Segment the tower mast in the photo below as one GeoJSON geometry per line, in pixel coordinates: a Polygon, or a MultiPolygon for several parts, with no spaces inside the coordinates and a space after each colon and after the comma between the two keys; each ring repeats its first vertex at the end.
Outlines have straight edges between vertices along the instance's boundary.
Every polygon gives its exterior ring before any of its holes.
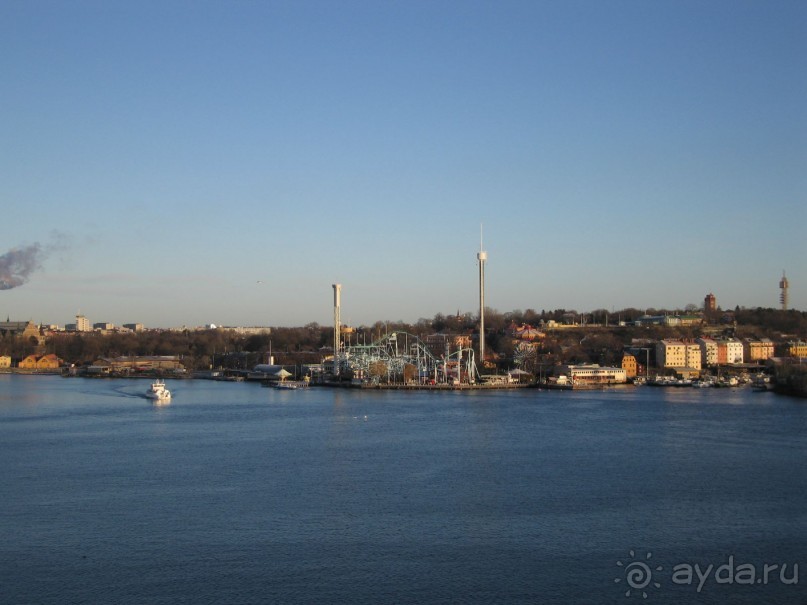
{"type": "Polygon", "coordinates": [[[334,330],[333,353],[333,375],[339,375],[339,364],[341,321],[341,284],[337,283],[332,285],[334,292],[334,330]]]}
{"type": "Polygon", "coordinates": [[[483,250],[482,225],[480,225],[480,250],[477,255],[479,266],[479,301],[480,309],[479,314],[480,318],[479,323],[479,343],[480,367],[484,367],[485,351],[485,335],[484,312],[485,307],[484,296],[485,287],[484,276],[485,263],[487,259],[487,253],[483,250]]]}

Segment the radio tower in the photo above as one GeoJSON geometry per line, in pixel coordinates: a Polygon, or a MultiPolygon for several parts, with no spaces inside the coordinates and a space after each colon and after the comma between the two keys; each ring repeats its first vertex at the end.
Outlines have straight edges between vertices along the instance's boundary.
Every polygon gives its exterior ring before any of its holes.
{"type": "Polygon", "coordinates": [[[477,256],[479,264],[479,281],[480,321],[479,342],[480,368],[484,367],[485,351],[485,335],[484,312],[485,305],[484,300],[485,283],[484,282],[484,269],[488,254],[484,251],[482,243],[482,227],[480,224],[480,250],[477,256]]]}
{"type": "Polygon", "coordinates": [[[781,288],[780,300],[783,311],[787,311],[788,307],[788,290],[789,284],[783,269],[783,274],[779,284],[780,290],[781,288]]]}

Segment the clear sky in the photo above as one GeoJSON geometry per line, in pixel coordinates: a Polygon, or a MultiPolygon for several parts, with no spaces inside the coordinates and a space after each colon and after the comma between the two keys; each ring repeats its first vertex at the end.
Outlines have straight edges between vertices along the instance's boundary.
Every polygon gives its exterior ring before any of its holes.
{"type": "Polygon", "coordinates": [[[93,322],[142,323],[151,326],[328,324],[332,316],[332,282],[342,282],[342,320],[353,325],[478,309],[476,257],[484,224],[488,306],[500,310],[683,307],[713,292],[720,306],[777,307],[782,270],[789,277],[791,308],[807,309],[807,3],[763,0],[402,1],[4,1],[0,12],[0,253],[34,251],[35,261],[23,284],[0,291],[0,316],[62,325],[81,312],[93,322]]]}

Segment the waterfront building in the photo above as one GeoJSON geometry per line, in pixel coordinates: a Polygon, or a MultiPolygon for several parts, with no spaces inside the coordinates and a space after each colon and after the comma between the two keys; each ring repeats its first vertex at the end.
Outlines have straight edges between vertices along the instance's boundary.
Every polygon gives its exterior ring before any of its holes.
{"type": "Polygon", "coordinates": [[[24,358],[18,363],[18,367],[22,369],[35,369],[36,367],[37,355],[29,355],[24,358]]]}
{"type": "Polygon", "coordinates": [[[622,369],[625,370],[627,378],[635,378],[638,373],[638,365],[637,358],[633,355],[629,353],[624,353],[622,358],[621,365],[622,369]]]}
{"type": "Polygon", "coordinates": [[[19,362],[18,367],[22,369],[39,370],[48,370],[57,369],[64,363],[56,355],[52,354],[42,355],[43,356],[33,355],[29,355],[19,362]]]}
{"type": "Polygon", "coordinates": [[[37,369],[58,369],[62,364],[63,366],[63,361],[54,354],[47,354],[38,358],[36,364],[37,369]]]}
{"type": "Polygon", "coordinates": [[[695,340],[698,343],[701,350],[701,355],[702,367],[711,367],[718,364],[718,349],[717,342],[710,338],[699,338],[695,340]]]}
{"type": "Polygon", "coordinates": [[[6,355],[2,355],[1,357],[0,355],[0,369],[7,369],[11,367],[11,357],[6,355]]]}
{"type": "Polygon", "coordinates": [[[100,358],[93,362],[92,367],[103,369],[108,372],[140,372],[161,371],[184,372],[185,368],[178,356],[123,356],[114,358],[100,358]]]}
{"type": "Polygon", "coordinates": [[[656,348],[656,357],[657,367],[662,368],[687,368],[698,370],[702,367],[701,361],[702,357],[700,344],[671,339],[665,339],[658,342],[656,348]]]}
{"type": "Polygon", "coordinates": [[[740,364],[744,363],[744,356],[743,343],[737,339],[731,338],[727,339],[722,339],[717,341],[718,359],[718,364],[740,364]]]}
{"type": "Polygon", "coordinates": [[[622,368],[600,366],[596,364],[581,364],[577,365],[560,365],[555,372],[556,376],[566,376],[574,386],[593,385],[623,384],[627,382],[627,378],[626,371],[622,368]]]}
{"type": "Polygon", "coordinates": [[[744,350],[744,359],[746,363],[751,363],[765,361],[774,357],[774,342],[767,338],[760,339],[747,339],[743,342],[744,350]]]}

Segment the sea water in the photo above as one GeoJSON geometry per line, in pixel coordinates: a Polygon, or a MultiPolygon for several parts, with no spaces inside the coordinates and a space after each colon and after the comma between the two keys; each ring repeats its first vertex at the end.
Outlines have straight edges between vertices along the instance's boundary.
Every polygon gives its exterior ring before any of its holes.
{"type": "Polygon", "coordinates": [[[368,391],[316,388],[280,391],[253,384],[169,379],[173,400],[160,406],[143,397],[149,381],[0,375],[0,603],[359,603],[807,603],[807,401],[742,389],[668,389],[643,387],[574,392],[535,390],[452,392],[368,391]]]}

